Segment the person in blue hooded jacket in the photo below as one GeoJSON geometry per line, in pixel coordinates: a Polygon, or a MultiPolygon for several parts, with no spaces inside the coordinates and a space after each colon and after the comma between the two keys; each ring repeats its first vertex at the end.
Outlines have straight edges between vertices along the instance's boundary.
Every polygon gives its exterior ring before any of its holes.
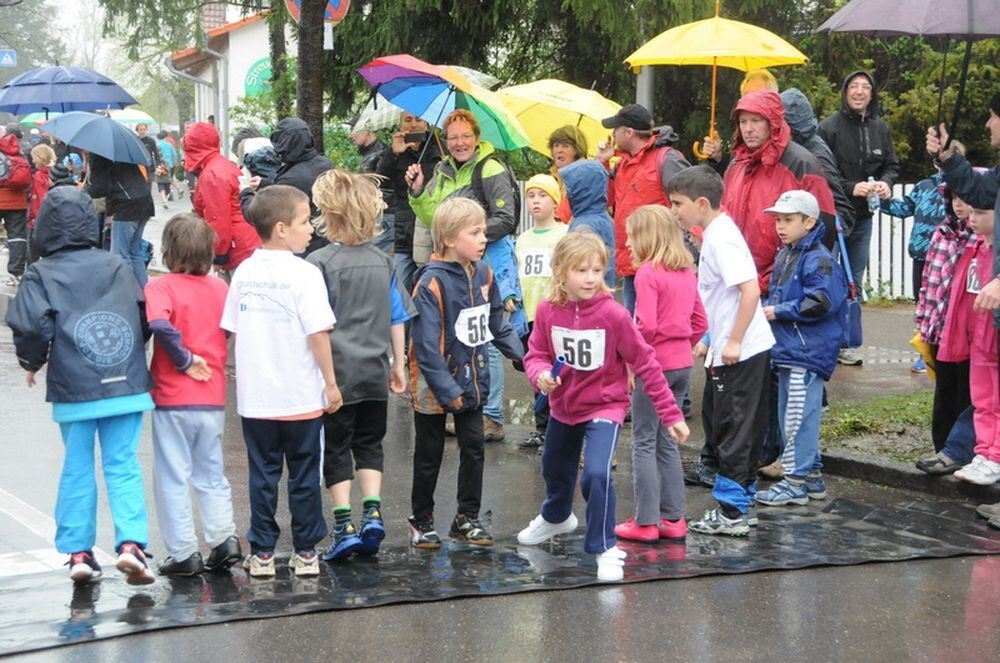
{"type": "Polygon", "coordinates": [[[69,554],[70,578],[78,584],[100,578],[102,571],[93,554],[97,524],[97,492],[94,451],[95,434],[99,439],[104,476],[116,535],[117,569],[126,574],[128,584],[149,584],[155,579],[147,564],[144,550],[149,538],[142,474],[136,453],[142,426],[143,413],[154,408],[144,346],[144,294],[131,268],[120,256],[97,249],[98,218],[92,198],[84,191],[71,186],[51,189],[39,210],[34,243],[42,258],[28,268],[5,319],[12,331],[18,361],[27,374],[28,387],[34,386],[36,373],[48,363],[46,398],[53,406],[53,419],[59,424],[66,450],[55,510],[57,551],[69,554]]]}
{"type": "Polygon", "coordinates": [[[781,195],[775,205],[764,211],[776,215],[776,232],[784,247],[777,255],[763,312],[771,324],[776,343],[771,350],[771,365],[779,377],[778,414],[783,449],[780,458],[785,478],[768,490],[757,493],[756,502],[769,506],[803,505],[814,499],[824,499],[827,493],[820,471],[819,435],[824,382],[830,379],[836,366],[843,330],[847,297],[846,275],[822,242],[826,227],[817,221],[820,211],[816,198],[809,192],[794,189],[781,195]]]}
{"type": "Polygon", "coordinates": [[[608,211],[608,170],[596,159],[584,159],[572,163],[560,169],[559,174],[564,183],[572,215],[569,225],[569,231],[573,232],[585,228],[597,234],[605,243],[610,259],[605,275],[605,282],[610,288],[615,288],[615,244],[613,220],[608,211]]]}

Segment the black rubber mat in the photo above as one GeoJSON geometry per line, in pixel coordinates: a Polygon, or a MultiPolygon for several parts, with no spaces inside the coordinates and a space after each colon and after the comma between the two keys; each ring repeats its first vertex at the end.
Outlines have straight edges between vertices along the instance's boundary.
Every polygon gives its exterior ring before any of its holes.
{"type": "MultiPolygon", "coordinates": [[[[243,571],[188,579],[161,579],[146,588],[129,587],[113,569],[101,582],[74,588],[63,572],[0,579],[0,655],[162,629],[402,603],[584,587],[596,584],[594,556],[583,553],[581,532],[538,547],[518,546],[510,535],[490,550],[449,542],[437,553],[388,547],[376,558],[323,565],[323,573],[313,580],[290,577],[286,559],[281,559],[276,580],[250,580],[243,571]]],[[[619,544],[629,554],[625,570],[625,583],[812,567],[1000,553],[1000,532],[992,531],[967,506],[949,503],[910,502],[891,507],[875,507],[839,498],[820,511],[802,509],[760,510],[760,526],[744,539],[690,535],[685,543],[619,544]]]]}

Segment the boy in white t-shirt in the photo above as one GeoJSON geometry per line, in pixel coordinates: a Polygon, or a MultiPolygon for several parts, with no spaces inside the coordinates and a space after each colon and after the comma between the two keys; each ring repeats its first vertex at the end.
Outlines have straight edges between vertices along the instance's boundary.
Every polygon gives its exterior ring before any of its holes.
{"type": "Polygon", "coordinates": [[[289,468],[288,495],[295,552],[289,563],[296,576],[315,576],[320,572],[315,545],[327,536],[320,481],[322,413],[336,411],[343,403],[334,372],[329,333],[335,322],[321,270],[294,255],[304,252],[313,233],[308,196],[291,186],[275,185],[259,191],[249,209],[249,216],[264,245],[234,271],[220,326],[235,334],[237,404],[248,454],[251,522],[247,536],[252,551],[243,564],[253,578],[275,576],[274,551],[280,531],[275,517],[278,487],[285,462],[289,468]]]}
{"type": "Polygon", "coordinates": [[[706,512],[703,518],[688,525],[690,530],[704,534],[747,535],[752,521],[748,516],[755,494],[755,472],[767,421],[769,360],[774,338],[760,305],[760,293],[755,265],[743,236],[731,218],[720,210],[723,188],[722,178],[707,166],[696,166],[675,175],[669,185],[670,202],[686,229],[699,225],[703,233],[698,275],[698,289],[708,317],[710,345],[698,344],[694,354],[706,357],[707,376],[702,409],[707,453],[715,458],[718,469],[712,493],[720,506],[706,512]]]}

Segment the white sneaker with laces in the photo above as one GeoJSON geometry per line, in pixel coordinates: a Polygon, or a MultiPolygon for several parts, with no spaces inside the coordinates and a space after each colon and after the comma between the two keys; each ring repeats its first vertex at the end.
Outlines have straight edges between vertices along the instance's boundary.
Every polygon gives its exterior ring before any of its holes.
{"type": "Polygon", "coordinates": [[[983,458],[978,464],[971,464],[962,469],[965,471],[961,479],[973,484],[986,486],[996,484],[1000,479],[1000,464],[989,460],[983,457],[977,456],[976,459],[983,458]]]}
{"type": "Polygon", "coordinates": [[[978,455],[976,455],[971,462],[965,465],[954,473],[954,476],[960,480],[969,481],[968,477],[975,474],[978,468],[981,463],[987,461],[985,457],[978,455]]]}
{"type": "Polygon", "coordinates": [[[624,564],[627,557],[627,553],[616,546],[613,546],[602,553],[595,556],[597,560],[597,580],[603,582],[618,582],[623,580],[624,574],[624,564]]]}
{"type": "Polygon", "coordinates": [[[305,577],[318,576],[320,572],[319,557],[314,551],[312,554],[305,554],[295,553],[289,561],[289,567],[293,570],[296,577],[305,577]]]}
{"type": "Polygon", "coordinates": [[[549,523],[540,515],[534,518],[527,527],[520,531],[517,536],[518,542],[523,545],[536,545],[548,540],[557,535],[564,534],[574,531],[578,525],[578,521],[575,515],[571,513],[569,517],[564,521],[560,523],[549,523]]]}

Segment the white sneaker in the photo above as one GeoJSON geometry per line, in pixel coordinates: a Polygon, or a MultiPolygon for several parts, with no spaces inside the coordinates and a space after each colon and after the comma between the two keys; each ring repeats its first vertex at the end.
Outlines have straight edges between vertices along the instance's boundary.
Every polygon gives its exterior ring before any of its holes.
{"type": "Polygon", "coordinates": [[[569,517],[564,521],[560,523],[549,523],[540,515],[534,518],[529,525],[518,533],[517,539],[520,544],[527,545],[536,545],[544,542],[557,535],[564,534],[574,531],[578,525],[578,521],[575,515],[571,513],[569,517]]]}
{"type": "Polygon", "coordinates": [[[274,558],[273,554],[249,554],[244,560],[242,564],[243,568],[248,571],[250,576],[254,578],[273,578],[276,574],[274,558]]]}
{"type": "Polygon", "coordinates": [[[597,560],[597,580],[603,582],[615,582],[622,581],[624,576],[624,564],[627,554],[615,545],[602,553],[595,556],[597,560]]]}
{"type": "Polygon", "coordinates": [[[955,477],[961,480],[968,480],[967,477],[970,473],[974,474],[982,462],[986,462],[987,460],[984,456],[976,455],[971,462],[962,467],[954,473],[955,477]]]}
{"type": "Polygon", "coordinates": [[[959,478],[965,481],[973,484],[986,486],[996,484],[1000,479],[1000,464],[981,457],[977,455],[976,459],[983,458],[978,464],[971,463],[962,469],[963,475],[959,478]]]}
{"type": "Polygon", "coordinates": [[[295,553],[289,561],[289,566],[293,570],[296,577],[307,577],[318,576],[320,572],[319,561],[318,555],[313,551],[310,553],[295,553]]]}

